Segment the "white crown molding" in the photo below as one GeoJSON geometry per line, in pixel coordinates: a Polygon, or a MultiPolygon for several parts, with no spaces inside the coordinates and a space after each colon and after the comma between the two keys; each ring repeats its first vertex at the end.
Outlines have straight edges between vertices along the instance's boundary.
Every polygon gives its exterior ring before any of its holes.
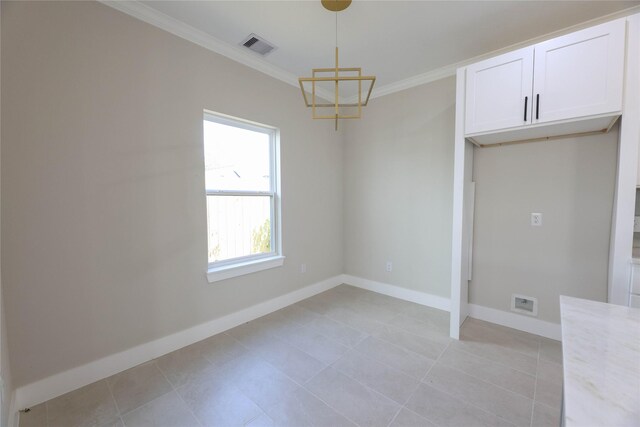
{"type": "Polygon", "coordinates": [[[290,73],[255,56],[251,53],[242,51],[239,47],[233,46],[185,23],[135,0],[131,1],[121,1],[99,0],[101,3],[168,32],[245,65],[291,85],[298,86],[297,77],[290,73]]]}
{"type": "MultiPolygon", "coordinates": [[[[234,46],[177,19],[156,10],[136,0],[125,1],[109,0],[97,0],[103,4],[193,43],[212,51],[295,87],[299,88],[298,76],[270,63],[253,53],[246,51],[238,46],[234,46]]],[[[317,88],[316,91],[321,98],[330,99],[334,96],[332,92],[317,88]]]]}
{"type": "MultiPolygon", "coordinates": [[[[297,76],[283,69],[272,64],[252,53],[248,52],[212,36],[198,29],[135,0],[124,1],[108,0],[97,0],[101,3],[198,45],[293,86],[299,87],[297,76]]],[[[640,6],[633,7],[587,21],[518,43],[433,70],[373,89],[371,99],[391,94],[455,75],[457,69],[485,59],[575,31],[640,12],[640,6]]],[[[333,99],[334,93],[318,88],[317,91],[320,97],[328,100],[333,99]]],[[[355,102],[356,96],[341,98],[339,102],[355,102]]]]}
{"type": "MultiPolygon", "coordinates": [[[[445,78],[454,76],[457,69],[489,58],[515,50],[550,39],[616,19],[626,17],[640,12],[640,6],[634,6],[623,10],[596,18],[540,36],[483,54],[421,74],[414,76],[376,88],[375,87],[370,98],[376,98],[411,88],[445,78]]],[[[353,97],[348,102],[353,102],[357,98],[353,97]]]]}

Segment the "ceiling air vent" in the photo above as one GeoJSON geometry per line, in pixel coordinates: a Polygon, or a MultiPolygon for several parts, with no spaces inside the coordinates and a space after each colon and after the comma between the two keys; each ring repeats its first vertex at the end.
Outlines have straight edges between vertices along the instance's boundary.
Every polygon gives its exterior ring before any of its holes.
{"type": "Polygon", "coordinates": [[[268,54],[277,48],[263,38],[257,35],[252,33],[241,43],[243,46],[263,56],[268,54]]]}

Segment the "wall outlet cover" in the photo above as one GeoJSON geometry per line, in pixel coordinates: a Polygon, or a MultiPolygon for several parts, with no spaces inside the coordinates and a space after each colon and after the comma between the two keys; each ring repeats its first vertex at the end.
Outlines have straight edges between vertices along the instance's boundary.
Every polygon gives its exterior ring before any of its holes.
{"type": "Polygon", "coordinates": [[[531,213],[531,226],[542,226],[542,213],[531,213]]]}

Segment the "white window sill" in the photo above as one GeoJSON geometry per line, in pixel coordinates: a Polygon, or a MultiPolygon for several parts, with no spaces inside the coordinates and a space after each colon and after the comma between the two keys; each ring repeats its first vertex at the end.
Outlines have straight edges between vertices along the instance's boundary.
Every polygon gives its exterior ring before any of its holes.
{"type": "Polygon", "coordinates": [[[284,262],[285,256],[276,256],[272,257],[235,264],[212,268],[209,269],[207,273],[208,282],[211,283],[235,277],[273,268],[282,266],[284,262]]]}

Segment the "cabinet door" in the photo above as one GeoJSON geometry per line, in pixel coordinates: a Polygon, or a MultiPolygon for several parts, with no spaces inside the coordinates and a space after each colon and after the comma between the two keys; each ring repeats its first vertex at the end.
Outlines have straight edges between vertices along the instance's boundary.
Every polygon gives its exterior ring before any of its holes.
{"type": "Polygon", "coordinates": [[[534,123],[540,123],[609,113],[621,111],[624,69],[625,20],[621,19],[593,27],[535,45],[534,90],[534,123]]]}
{"type": "Polygon", "coordinates": [[[534,50],[533,46],[502,55],[471,65],[467,68],[466,85],[465,133],[466,134],[509,128],[531,123],[532,99],[533,56],[534,50]]]}

